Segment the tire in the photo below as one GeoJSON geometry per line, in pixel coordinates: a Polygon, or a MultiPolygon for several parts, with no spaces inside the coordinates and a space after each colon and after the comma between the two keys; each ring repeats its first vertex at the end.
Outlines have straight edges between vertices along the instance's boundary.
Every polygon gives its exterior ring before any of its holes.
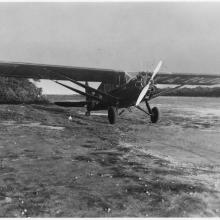
{"type": "Polygon", "coordinates": [[[159,119],[159,109],[157,107],[153,107],[152,109],[151,122],[153,123],[157,123],[159,119]]]}
{"type": "Polygon", "coordinates": [[[110,106],[108,109],[108,119],[110,124],[115,124],[117,117],[117,111],[116,107],[110,106]]]}

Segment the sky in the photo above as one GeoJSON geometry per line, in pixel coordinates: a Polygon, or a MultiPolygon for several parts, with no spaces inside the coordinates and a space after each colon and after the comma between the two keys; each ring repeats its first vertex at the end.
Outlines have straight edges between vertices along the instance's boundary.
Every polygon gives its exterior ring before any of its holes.
{"type": "MultiPolygon", "coordinates": [[[[220,2],[134,2],[112,3],[108,2],[84,3],[71,2],[63,3],[27,3],[6,3],[0,2],[0,60],[4,61],[23,62],[27,62],[85,67],[107,68],[112,69],[130,71],[135,71],[152,70],[161,59],[164,64],[161,71],[178,72],[213,73],[219,73],[220,67],[220,2]]],[[[49,81],[43,81],[37,85],[43,87],[43,92],[49,94],[62,94],[71,92],[49,81]]]]}

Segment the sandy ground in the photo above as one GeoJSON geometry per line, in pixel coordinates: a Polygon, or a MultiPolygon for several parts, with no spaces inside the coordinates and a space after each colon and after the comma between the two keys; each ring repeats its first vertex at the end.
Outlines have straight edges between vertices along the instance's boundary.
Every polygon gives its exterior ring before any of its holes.
{"type": "Polygon", "coordinates": [[[189,217],[220,216],[220,123],[220,108],[219,99],[211,98],[169,98],[162,97],[153,102],[161,109],[162,115],[159,124],[151,124],[146,116],[141,112],[135,110],[131,113],[127,112],[118,119],[118,123],[113,126],[108,124],[107,116],[103,113],[86,117],[82,115],[83,109],[66,109],[51,105],[46,106],[32,105],[27,106],[19,105],[1,105],[0,112],[0,217],[132,217],[189,217]],[[71,114],[72,121],[67,120],[71,114]]]}

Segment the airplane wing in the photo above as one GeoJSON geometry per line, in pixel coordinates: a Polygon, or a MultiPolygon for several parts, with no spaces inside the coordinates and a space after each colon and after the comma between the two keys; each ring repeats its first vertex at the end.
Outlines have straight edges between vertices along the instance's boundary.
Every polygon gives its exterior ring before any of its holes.
{"type": "Polygon", "coordinates": [[[36,79],[64,80],[66,80],[66,77],[78,81],[102,82],[116,84],[122,84],[126,82],[126,73],[122,71],[118,71],[107,69],[84,68],[78,67],[67,66],[55,65],[35,64],[31,63],[18,63],[4,62],[0,62],[0,76],[5,77],[25,78],[36,79]]]}
{"type": "Polygon", "coordinates": [[[185,85],[213,85],[220,84],[220,74],[206,74],[188,73],[165,73],[159,72],[155,78],[154,83],[157,84],[173,84],[180,85],[178,84],[185,85]]]}

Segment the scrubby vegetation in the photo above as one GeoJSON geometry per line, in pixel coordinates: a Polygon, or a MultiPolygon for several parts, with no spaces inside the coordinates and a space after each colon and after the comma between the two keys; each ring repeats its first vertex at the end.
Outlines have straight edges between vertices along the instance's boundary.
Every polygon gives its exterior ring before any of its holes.
{"type": "MultiPolygon", "coordinates": [[[[196,87],[194,88],[183,88],[172,91],[168,93],[164,94],[164,96],[181,96],[198,97],[220,97],[220,87],[212,87],[214,88],[206,87],[196,87]]],[[[161,89],[157,90],[160,91],[164,91],[161,89]]],[[[167,89],[166,87],[165,91],[167,89]]]]}
{"type": "Polygon", "coordinates": [[[8,78],[4,77],[0,77],[0,102],[1,104],[6,103],[16,104],[23,103],[47,103],[46,97],[42,95],[42,90],[41,88],[37,88],[34,84],[27,79],[8,78]]]}

